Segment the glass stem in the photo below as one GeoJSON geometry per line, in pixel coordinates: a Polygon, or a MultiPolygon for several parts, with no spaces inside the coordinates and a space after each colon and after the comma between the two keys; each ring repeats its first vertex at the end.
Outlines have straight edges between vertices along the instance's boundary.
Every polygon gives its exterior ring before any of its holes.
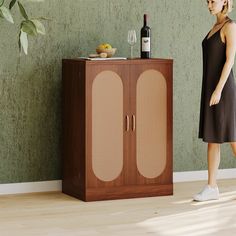
{"type": "Polygon", "coordinates": [[[131,45],[131,53],[130,51],[131,55],[131,59],[133,59],[133,45],[131,45]]]}

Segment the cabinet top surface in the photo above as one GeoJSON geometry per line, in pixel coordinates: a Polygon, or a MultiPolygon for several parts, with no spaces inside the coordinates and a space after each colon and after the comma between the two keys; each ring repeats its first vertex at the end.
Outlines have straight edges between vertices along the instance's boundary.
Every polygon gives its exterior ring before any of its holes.
{"type": "Polygon", "coordinates": [[[142,59],[138,58],[134,59],[120,60],[101,60],[103,61],[95,60],[90,60],[77,58],[73,58],[71,59],[64,59],[61,61],[68,62],[74,62],[74,63],[78,62],[88,64],[140,64],[157,63],[173,63],[173,59],[164,59],[160,58],[142,59]]]}

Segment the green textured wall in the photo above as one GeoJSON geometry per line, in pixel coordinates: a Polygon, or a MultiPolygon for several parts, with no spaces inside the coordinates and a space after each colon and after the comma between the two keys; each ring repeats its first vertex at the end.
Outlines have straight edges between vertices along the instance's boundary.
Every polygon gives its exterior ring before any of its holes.
{"type": "MultiPolygon", "coordinates": [[[[133,28],[139,31],[142,24],[142,15],[147,12],[150,16],[150,25],[152,29],[152,51],[154,57],[174,58],[174,171],[181,171],[207,169],[206,154],[206,144],[197,139],[202,66],[201,56],[201,41],[215,20],[207,11],[205,0],[67,0],[45,0],[45,3],[29,3],[25,5],[28,10],[29,15],[46,17],[52,19],[46,23],[47,35],[30,40],[29,55],[19,57],[18,52],[16,26],[0,20],[0,128],[0,183],[20,182],[61,179],[61,157],[60,153],[61,123],[61,59],[77,56],[79,52],[85,55],[92,53],[99,43],[108,42],[118,48],[117,56],[128,56],[129,49],[126,41],[128,29],[133,28]]],[[[231,168],[236,167],[236,162],[231,153],[228,145],[224,143],[222,150],[222,157],[221,168],[231,168]]],[[[139,43],[135,48],[135,56],[139,56],[139,43]]],[[[235,13],[230,16],[236,20],[235,13]]],[[[20,17],[14,8],[18,19],[20,17]]]]}

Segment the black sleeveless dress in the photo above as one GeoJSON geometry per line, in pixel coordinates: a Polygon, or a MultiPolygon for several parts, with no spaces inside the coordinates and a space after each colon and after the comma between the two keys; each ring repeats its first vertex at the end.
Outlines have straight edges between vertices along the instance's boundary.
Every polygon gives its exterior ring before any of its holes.
{"type": "Polygon", "coordinates": [[[215,105],[209,106],[211,96],[215,89],[217,85],[221,75],[222,70],[226,60],[226,44],[222,42],[220,35],[220,31],[225,24],[233,20],[229,20],[216,32],[208,39],[207,38],[210,32],[207,35],[202,42],[203,62],[203,71],[202,86],[201,95],[200,112],[199,129],[198,138],[202,138],[203,142],[213,143],[236,142],[236,86],[232,68],[222,91],[221,98],[219,103],[215,105]]]}

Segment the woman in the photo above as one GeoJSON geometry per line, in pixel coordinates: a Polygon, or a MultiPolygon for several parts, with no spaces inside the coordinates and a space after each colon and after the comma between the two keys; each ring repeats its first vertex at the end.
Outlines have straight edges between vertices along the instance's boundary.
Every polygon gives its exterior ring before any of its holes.
{"type": "Polygon", "coordinates": [[[199,138],[208,143],[208,185],[206,185],[200,193],[197,194],[192,198],[196,201],[204,201],[208,200],[219,199],[219,190],[216,181],[216,176],[220,161],[220,144],[226,142],[230,143],[234,154],[236,157],[236,86],[232,69],[234,62],[236,47],[236,24],[228,17],[228,13],[232,10],[233,4],[233,0],[208,0],[207,2],[210,13],[216,17],[216,23],[204,39],[202,43],[203,55],[203,75],[200,112],[199,133],[199,138]]]}

